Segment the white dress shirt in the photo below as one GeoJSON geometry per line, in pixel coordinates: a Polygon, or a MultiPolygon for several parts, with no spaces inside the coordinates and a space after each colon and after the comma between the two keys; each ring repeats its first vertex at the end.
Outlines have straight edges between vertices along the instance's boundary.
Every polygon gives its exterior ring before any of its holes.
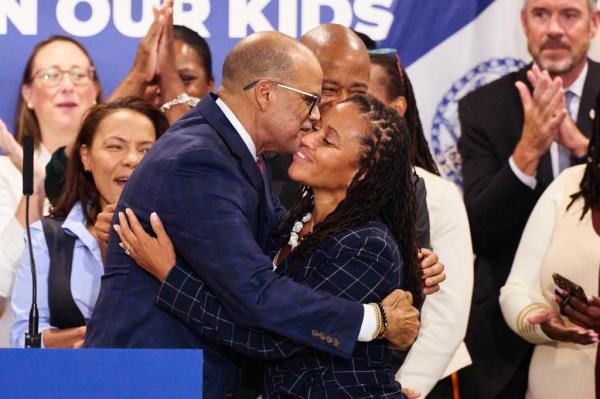
{"type": "MultiPolygon", "coordinates": [[[[216,103],[239,135],[245,144],[253,158],[257,161],[258,155],[256,152],[256,147],[250,135],[234,113],[221,98],[217,98],[216,103]]],[[[368,305],[363,305],[364,310],[364,314],[358,338],[358,341],[363,342],[368,342],[372,341],[374,335],[377,330],[376,314],[373,308],[368,305]]]]}
{"type": "MultiPolygon", "coordinates": [[[[573,95],[571,100],[567,104],[567,111],[570,117],[575,121],[577,121],[584,86],[588,71],[588,64],[586,63],[583,70],[578,77],[565,92],[570,91],[573,95]]],[[[509,164],[511,169],[518,179],[533,190],[537,185],[537,180],[535,175],[531,176],[527,175],[518,168],[512,156],[509,159],[509,164]]],[[[559,165],[559,145],[557,142],[553,142],[550,147],[550,151],[553,177],[556,178],[560,173],[562,171],[559,165]]]]}
{"type": "Polygon", "coordinates": [[[421,312],[421,326],[418,338],[396,376],[403,386],[421,393],[423,398],[427,396],[439,380],[472,363],[463,340],[467,329],[474,279],[473,253],[468,220],[462,197],[455,185],[417,166],[417,174],[424,179],[427,192],[427,205],[430,221],[430,232],[432,249],[444,264],[447,279],[440,287],[440,291],[427,297],[421,312]]]}

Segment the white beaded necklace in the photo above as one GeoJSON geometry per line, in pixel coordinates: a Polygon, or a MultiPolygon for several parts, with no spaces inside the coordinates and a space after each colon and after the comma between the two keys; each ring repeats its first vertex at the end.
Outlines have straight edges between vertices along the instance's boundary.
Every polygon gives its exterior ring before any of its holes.
{"type": "Polygon", "coordinates": [[[288,242],[292,250],[296,248],[299,244],[301,240],[299,234],[306,223],[312,219],[312,215],[309,211],[301,220],[295,222],[288,242]]]}

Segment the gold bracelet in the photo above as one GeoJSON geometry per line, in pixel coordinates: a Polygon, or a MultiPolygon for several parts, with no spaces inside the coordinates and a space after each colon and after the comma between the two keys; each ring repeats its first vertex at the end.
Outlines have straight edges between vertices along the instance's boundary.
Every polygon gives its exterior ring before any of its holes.
{"type": "Polygon", "coordinates": [[[376,330],[373,335],[372,340],[380,339],[379,338],[382,333],[383,327],[383,319],[381,315],[380,309],[376,303],[370,303],[369,305],[372,307],[375,313],[376,319],[376,330]]]}

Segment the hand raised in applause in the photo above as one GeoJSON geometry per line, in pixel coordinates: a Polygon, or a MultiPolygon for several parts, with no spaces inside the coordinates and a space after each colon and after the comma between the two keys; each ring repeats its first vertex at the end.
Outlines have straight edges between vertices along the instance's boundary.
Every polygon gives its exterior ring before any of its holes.
{"type": "MultiPolygon", "coordinates": [[[[589,139],[580,131],[569,114],[569,110],[566,108],[568,104],[564,101],[565,109],[565,116],[558,128],[558,135],[556,139],[556,142],[569,150],[573,156],[580,158],[586,155],[589,143],[589,139]]],[[[533,86],[535,86],[539,80],[544,79],[542,71],[536,67],[529,72],[529,79],[533,86]]]]}
{"type": "Polygon", "coordinates": [[[515,84],[521,99],[524,113],[524,122],[521,137],[513,153],[513,159],[519,169],[527,175],[533,176],[536,172],[539,160],[548,150],[553,141],[558,140],[559,128],[567,114],[565,108],[564,91],[561,77],[552,79],[547,71],[540,71],[535,63],[531,70],[526,74],[533,86],[533,94],[522,81],[515,84]]]}
{"type": "Polygon", "coordinates": [[[158,48],[160,39],[164,29],[165,19],[164,15],[166,6],[164,4],[157,8],[153,7],[154,19],[147,32],[140,42],[136,54],[133,65],[127,75],[110,96],[109,101],[128,96],[134,96],[145,97],[147,100],[152,101],[145,92],[146,88],[155,83],[159,80],[158,63],[158,48]]]}
{"type": "Polygon", "coordinates": [[[408,350],[418,336],[420,325],[420,314],[418,310],[412,306],[412,293],[397,289],[395,290],[382,301],[383,308],[388,321],[388,329],[384,337],[390,342],[392,347],[402,350],[408,350]]]}

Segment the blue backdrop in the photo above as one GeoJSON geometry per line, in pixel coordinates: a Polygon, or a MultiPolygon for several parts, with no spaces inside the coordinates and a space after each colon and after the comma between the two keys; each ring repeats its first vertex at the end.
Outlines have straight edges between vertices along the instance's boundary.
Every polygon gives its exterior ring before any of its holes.
{"type": "MultiPolygon", "coordinates": [[[[176,0],[175,23],[182,23],[206,36],[214,57],[213,66],[218,84],[222,61],[229,50],[240,38],[256,30],[276,29],[297,37],[319,23],[338,22],[366,33],[377,39],[381,46],[397,48],[405,65],[409,65],[475,18],[491,4],[493,0],[176,0]]],[[[14,115],[24,65],[35,43],[53,34],[65,34],[76,38],[86,46],[95,61],[105,95],[109,95],[131,66],[140,37],[144,35],[151,18],[150,6],[159,0],[0,0],[0,77],[2,93],[0,100],[0,116],[12,130],[14,123],[14,115]]]]}

